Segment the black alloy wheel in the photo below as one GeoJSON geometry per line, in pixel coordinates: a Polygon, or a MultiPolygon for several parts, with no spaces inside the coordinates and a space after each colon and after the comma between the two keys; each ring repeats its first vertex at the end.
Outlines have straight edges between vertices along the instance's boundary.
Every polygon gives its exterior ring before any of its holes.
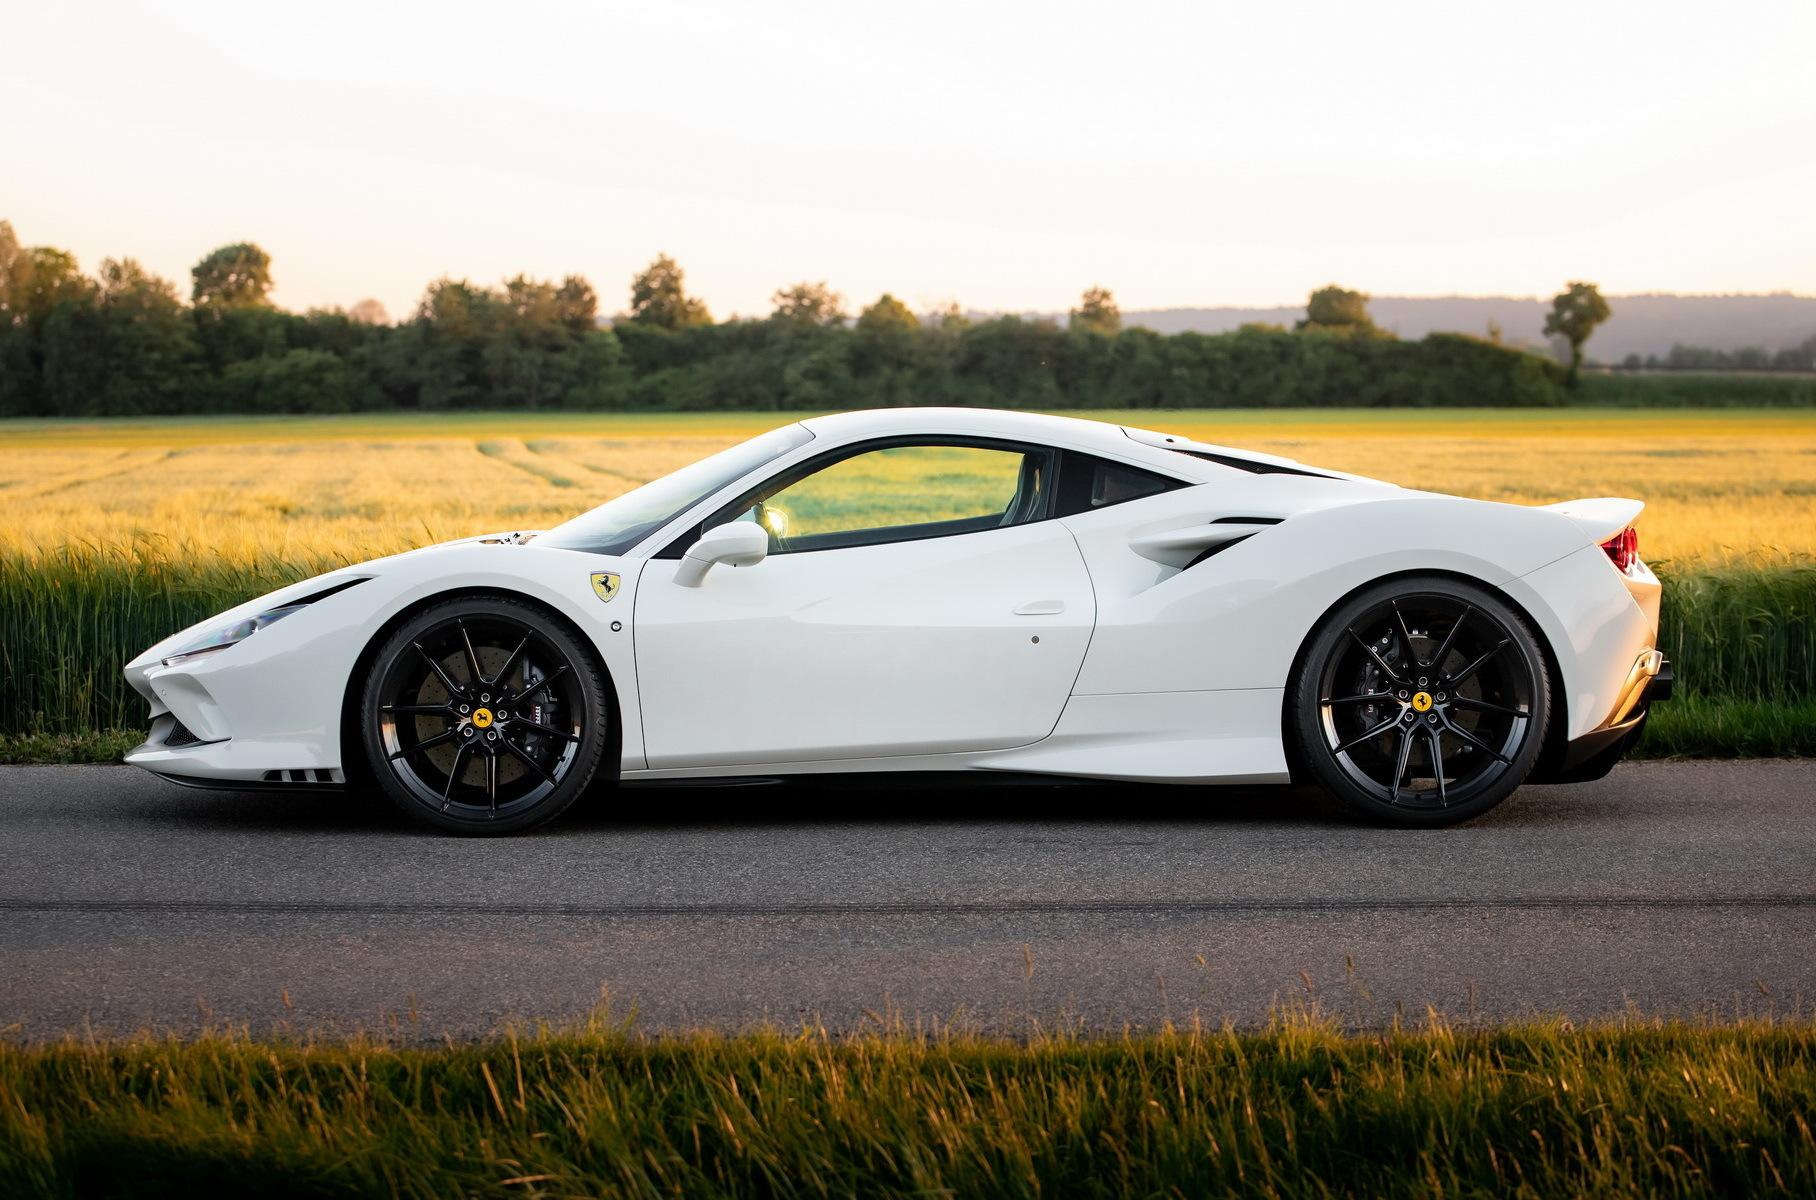
{"type": "Polygon", "coordinates": [[[1299,759],[1322,784],[1355,809],[1376,820],[1409,825],[1449,825],[1480,815],[1512,793],[1531,771],[1541,749],[1550,707],[1549,681],[1536,638],[1520,615],[1493,593],[1462,581],[1436,577],[1398,580],[1363,591],[1331,616],[1315,635],[1289,696],[1290,719],[1299,759]]]}
{"type": "Polygon", "coordinates": [[[604,757],[609,709],[596,657],[568,629],[535,606],[507,599],[474,598],[449,601],[429,608],[405,624],[382,646],[366,685],[361,722],[370,767],[387,794],[412,817],[446,830],[478,834],[518,832],[551,819],[566,809],[594,781],[604,757]]]}

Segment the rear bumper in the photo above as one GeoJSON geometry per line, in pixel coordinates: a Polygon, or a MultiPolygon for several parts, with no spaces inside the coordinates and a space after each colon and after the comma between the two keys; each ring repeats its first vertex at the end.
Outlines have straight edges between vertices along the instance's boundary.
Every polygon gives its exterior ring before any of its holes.
{"type": "Polygon", "coordinates": [[[1675,676],[1671,663],[1657,650],[1649,650],[1636,661],[1609,721],[1597,730],[1568,742],[1553,768],[1540,777],[1537,771],[1532,782],[1577,782],[1601,777],[1639,741],[1651,704],[1669,700],[1674,692],[1675,676]]]}
{"type": "Polygon", "coordinates": [[[1674,687],[1674,671],[1662,652],[1649,648],[1638,656],[1632,665],[1604,727],[1628,725],[1637,715],[1642,715],[1649,703],[1668,699],[1674,687]]]}

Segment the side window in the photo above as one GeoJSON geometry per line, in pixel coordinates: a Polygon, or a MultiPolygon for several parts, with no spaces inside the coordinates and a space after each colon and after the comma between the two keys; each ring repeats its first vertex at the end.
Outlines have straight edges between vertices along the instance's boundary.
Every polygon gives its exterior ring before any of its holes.
{"type": "Polygon", "coordinates": [[[769,532],[772,554],[860,546],[976,532],[1038,519],[1049,515],[1050,452],[969,445],[925,444],[892,446],[866,451],[841,459],[756,499],[735,519],[759,521],[769,532]]]}
{"type": "Polygon", "coordinates": [[[1058,516],[1070,516],[1188,486],[1185,482],[1138,468],[1101,459],[1083,453],[1067,452],[1064,463],[1058,516]]]}

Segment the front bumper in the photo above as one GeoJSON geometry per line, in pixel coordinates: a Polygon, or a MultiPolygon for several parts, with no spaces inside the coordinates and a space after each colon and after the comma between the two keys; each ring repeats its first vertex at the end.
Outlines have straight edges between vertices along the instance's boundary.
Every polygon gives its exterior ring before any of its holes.
{"type": "Polygon", "coordinates": [[[309,767],[274,768],[247,761],[245,753],[228,737],[203,741],[172,711],[154,716],[146,741],[123,756],[126,763],[140,767],[171,782],[186,786],[235,790],[320,790],[341,788],[346,778],[339,768],[309,767]]]}
{"type": "Polygon", "coordinates": [[[195,657],[161,660],[150,651],[125,668],[126,680],[148,701],[152,719],[146,740],[124,756],[126,762],[181,783],[229,787],[322,787],[344,783],[338,723],[345,677],[331,665],[336,656],[312,644],[298,648],[311,633],[308,614],[298,614],[228,649],[195,657]]]}

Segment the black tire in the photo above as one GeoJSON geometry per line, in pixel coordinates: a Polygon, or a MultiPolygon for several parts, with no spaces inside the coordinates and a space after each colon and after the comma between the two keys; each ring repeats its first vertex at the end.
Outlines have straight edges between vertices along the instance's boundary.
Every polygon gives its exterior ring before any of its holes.
{"type": "Polygon", "coordinates": [[[1525,781],[1540,753],[1550,713],[1550,683],[1537,638],[1521,615],[1488,589],[1454,579],[1434,576],[1396,579],[1365,589],[1335,610],[1314,633],[1288,693],[1288,726],[1299,766],[1352,809],[1374,821],[1410,826],[1443,826],[1470,820],[1496,806],[1525,781]]]}
{"type": "Polygon", "coordinates": [[[359,724],[369,766],[380,787],[408,816],[443,830],[472,835],[509,834],[541,825],[564,812],[598,778],[610,740],[608,695],[594,651],[537,605],[505,598],[471,597],[437,603],[410,618],[381,647],[363,687],[359,724]]]}

